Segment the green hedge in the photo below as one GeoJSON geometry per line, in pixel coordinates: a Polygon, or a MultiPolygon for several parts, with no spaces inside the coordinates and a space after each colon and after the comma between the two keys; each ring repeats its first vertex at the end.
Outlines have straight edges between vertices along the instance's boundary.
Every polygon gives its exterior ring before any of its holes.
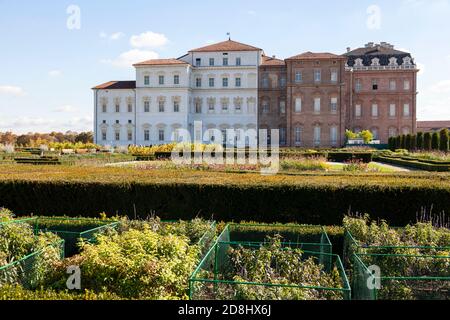
{"type": "Polygon", "coordinates": [[[310,185],[306,184],[298,185],[246,184],[239,185],[195,183],[119,182],[105,182],[4,180],[0,182],[0,207],[9,208],[19,215],[33,214],[42,216],[57,215],[96,217],[101,211],[111,215],[119,214],[144,218],[153,213],[164,219],[179,219],[188,220],[198,216],[223,221],[250,220],[269,223],[276,222],[293,222],[326,225],[338,225],[349,210],[360,213],[367,212],[374,218],[385,219],[394,225],[403,225],[416,221],[416,214],[423,208],[433,208],[433,212],[450,212],[450,189],[435,183],[419,186],[413,185],[382,185],[381,183],[372,185],[310,185]]]}
{"type": "Polygon", "coordinates": [[[376,159],[381,162],[391,164],[398,165],[420,170],[438,172],[450,172],[450,164],[435,162],[428,160],[417,160],[412,158],[410,159],[391,157],[380,156],[376,159]]]}

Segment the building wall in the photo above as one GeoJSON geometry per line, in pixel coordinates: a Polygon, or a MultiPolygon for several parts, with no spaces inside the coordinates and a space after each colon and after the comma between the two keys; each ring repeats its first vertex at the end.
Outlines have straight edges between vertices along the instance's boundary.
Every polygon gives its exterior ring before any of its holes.
{"type": "Polygon", "coordinates": [[[390,135],[404,134],[416,132],[416,70],[368,70],[366,71],[360,71],[346,72],[346,81],[349,85],[346,99],[352,105],[347,116],[347,128],[357,131],[368,129],[375,132],[376,138],[387,144],[390,135]],[[378,106],[378,114],[372,113],[373,104],[378,106]],[[404,90],[404,81],[409,81],[409,90],[404,90]],[[409,105],[409,114],[403,112],[405,104],[409,105]],[[396,85],[395,89],[390,88],[390,81],[394,81],[396,85]],[[391,105],[395,106],[395,114],[390,113],[391,105]],[[361,109],[361,115],[357,116],[357,104],[361,109]],[[378,90],[374,90],[373,86],[375,79],[378,86],[378,90]],[[358,80],[361,84],[360,90],[356,89],[358,80]]]}
{"type": "Polygon", "coordinates": [[[344,67],[345,61],[341,59],[332,59],[328,60],[322,59],[320,60],[286,60],[288,73],[287,78],[288,83],[287,92],[287,104],[288,108],[287,125],[287,129],[289,133],[288,140],[288,145],[294,147],[325,147],[342,146],[345,132],[344,122],[341,115],[345,113],[344,88],[344,67]],[[321,81],[317,83],[314,79],[314,72],[321,69],[321,81]],[[337,78],[335,82],[331,81],[331,70],[337,71],[337,78]],[[296,72],[302,72],[302,81],[297,83],[296,78],[296,72]],[[315,100],[320,98],[320,110],[315,110],[315,100]],[[297,99],[301,99],[301,111],[296,110],[297,99]],[[335,105],[334,111],[332,108],[332,98],[335,105]],[[296,134],[297,130],[301,134],[296,134]]]}

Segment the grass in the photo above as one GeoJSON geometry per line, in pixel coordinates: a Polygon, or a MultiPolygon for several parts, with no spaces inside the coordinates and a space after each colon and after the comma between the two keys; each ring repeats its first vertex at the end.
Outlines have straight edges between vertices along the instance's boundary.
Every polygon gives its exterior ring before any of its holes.
{"type": "Polygon", "coordinates": [[[285,173],[274,176],[263,176],[258,173],[244,173],[214,172],[194,170],[175,170],[169,169],[147,170],[138,170],[131,168],[103,167],[79,167],[71,166],[45,167],[28,165],[2,164],[0,168],[0,181],[52,181],[93,183],[97,182],[104,183],[124,183],[185,184],[232,185],[262,185],[321,186],[325,185],[341,187],[345,186],[378,185],[422,187],[431,188],[450,188],[450,173],[400,172],[391,173],[385,172],[370,173],[350,172],[315,172],[285,173]]]}

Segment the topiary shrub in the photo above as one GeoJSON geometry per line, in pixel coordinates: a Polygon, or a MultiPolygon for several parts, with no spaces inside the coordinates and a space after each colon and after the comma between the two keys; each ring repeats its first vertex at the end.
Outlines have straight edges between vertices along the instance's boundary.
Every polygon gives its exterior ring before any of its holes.
{"type": "Polygon", "coordinates": [[[443,152],[448,152],[449,150],[449,131],[447,128],[440,130],[440,143],[439,150],[443,152]]]}
{"type": "Polygon", "coordinates": [[[439,150],[439,134],[438,132],[434,132],[432,135],[431,149],[432,148],[434,150],[439,150]]]}

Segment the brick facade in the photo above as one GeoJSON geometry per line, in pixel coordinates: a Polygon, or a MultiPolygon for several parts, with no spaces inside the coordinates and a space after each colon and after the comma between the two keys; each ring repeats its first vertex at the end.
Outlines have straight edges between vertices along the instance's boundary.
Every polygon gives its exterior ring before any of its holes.
{"type": "Polygon", "coordinates": [[[281,145],[292,147],[339,147],[345,144],[345,129],[357,131],[369,129],[383,143],[387,143],[389,136],[401,133],[416,133],[416,88],[417,70],[410,54],[396,50],[389,44],[383,43],[379,45],[370,44],[342,55],[336,55],[328,53],[313,53],[309,52],[283,60],[265,57],[260,67],[259,104],[259,127],[266,129],[280,129],[281,145]]]}

